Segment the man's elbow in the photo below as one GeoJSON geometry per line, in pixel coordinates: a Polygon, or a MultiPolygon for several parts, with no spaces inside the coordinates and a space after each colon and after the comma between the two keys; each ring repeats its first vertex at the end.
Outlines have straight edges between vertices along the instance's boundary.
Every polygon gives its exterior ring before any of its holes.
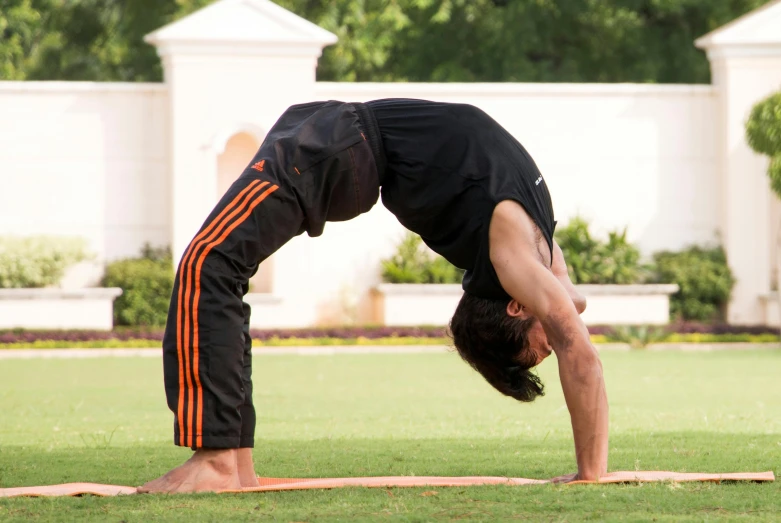
{"type": "Polygon", "coordinates": [[[573,300],[574,304],[579,315],[583,314],[587,307],[587,301],[585,297],[581,295],[577,295],[573,300]]]}

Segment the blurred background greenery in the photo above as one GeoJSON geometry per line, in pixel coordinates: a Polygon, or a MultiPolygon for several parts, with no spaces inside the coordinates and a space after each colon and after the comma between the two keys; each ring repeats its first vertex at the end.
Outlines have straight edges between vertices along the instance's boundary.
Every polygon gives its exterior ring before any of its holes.
{"type": "MultiPolygon", "coordinates": [[[[338,35],[339,43],[326,49],[318,67],[318,81],[547,82],[623,82],[708,83],[709,67],[704,53],[694,47],[694,39],[768,2],[764,0],[337,0],[275,0],[278,4],[338,35]]],[[[207,0],[0,0],[0,80],[161,81],[162,71],[155,49],[143,41],[144,35],[213,2],[207,0]]]]}

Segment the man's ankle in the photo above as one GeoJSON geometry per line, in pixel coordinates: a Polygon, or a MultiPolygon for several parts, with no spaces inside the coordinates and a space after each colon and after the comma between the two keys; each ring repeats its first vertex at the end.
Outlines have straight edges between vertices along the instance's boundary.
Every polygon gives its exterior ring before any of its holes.
{"type": "Polygon", "coordinates": [[[197,457],[199,459],[219,461],[236,461],[237,449],[215,448],[201,448],[195,450],[193,457],[197,457]]]}

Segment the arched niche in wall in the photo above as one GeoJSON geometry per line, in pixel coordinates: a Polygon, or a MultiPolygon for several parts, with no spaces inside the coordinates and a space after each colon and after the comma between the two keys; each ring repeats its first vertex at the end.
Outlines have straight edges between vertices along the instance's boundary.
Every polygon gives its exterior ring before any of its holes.
{"type": "MultiPolygon", "coordinates": [[[[222,197],[248,166],[255,155],[263,139],[262,132],[250,127],[246,127],[230,134],[225,134],[215,139],[215,148],[218,152],[217,159],[217,174],[216,185],[218,198],[222,197]]],[[[250,281],[250,292],[271,294],[273,290],[274,261],[272,256],[261,263],[256,274],[250,281]]]]}

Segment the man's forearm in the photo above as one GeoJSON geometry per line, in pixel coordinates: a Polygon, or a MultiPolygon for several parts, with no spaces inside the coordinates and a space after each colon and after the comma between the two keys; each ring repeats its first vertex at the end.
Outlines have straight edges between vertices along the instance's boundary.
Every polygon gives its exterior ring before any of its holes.
{"type": "Polygon", "coordinates": [[[608,405],[601,364],[595,349],[591,347],[583,351],[579,346],[576,350],[565,349],[557,352],[560,377],[565,399],[570,413],[574,437],[579,479],[594,480],[607,473],[608,449],[608,405]]]}

